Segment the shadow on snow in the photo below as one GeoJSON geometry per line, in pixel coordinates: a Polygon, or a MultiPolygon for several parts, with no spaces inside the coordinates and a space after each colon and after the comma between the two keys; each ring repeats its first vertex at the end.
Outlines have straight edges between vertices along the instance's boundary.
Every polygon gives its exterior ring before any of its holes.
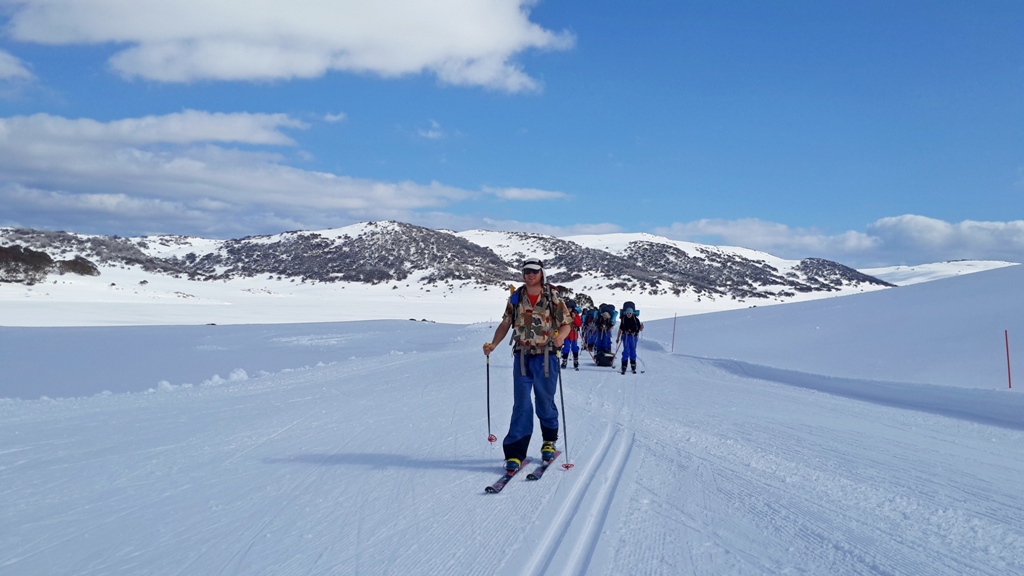
{"type": "Polygon", "coordinates": [[[1024,431],[1024,396],[1002,390],[982,389],[834,377],[776,368],[734,360],[689,357],[707,362],[731,374],[803,388],[897,408],[920,411],[973,422],[1024,431]]]}

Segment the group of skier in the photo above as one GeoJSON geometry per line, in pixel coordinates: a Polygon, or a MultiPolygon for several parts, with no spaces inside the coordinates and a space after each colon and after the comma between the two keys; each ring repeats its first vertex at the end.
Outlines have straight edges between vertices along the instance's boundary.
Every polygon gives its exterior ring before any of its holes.
{"type": "MultiPolygon", "coordinates": [[[[615,355],[611,346],[611,333],[616,324],[616,319],[620,311],[616,310],[613,305],[603,304],[599,308],[582,311],[582,337],[585,349],[590,352],[596,364],[600,366],[610,366],[614,365],[615,355]]],[[[636,344],[643,326],[638,317],[638,313],[633,302],[627,301],[622,308],[616,336],[616,350],[621,345],[623,352],[621,359],[621,370],[624,375],[628,362],[632,369],[636,374],[636,344]]]]}
{"type": "MultiPolygon", "coordinates": [[[[544,467],[559,454],[555,446],[559,431],[559,415],[555,400],[561,367],[565,369],[571,353],[575,370],[579,369],[580,340],[593,355],[598,365],[611,366],[615,357],[611,349],[611,333],[617,313],[612,305],[602,305],[594,315],[589,309],[585,314],[595,317],[590,325],[576,302],[562,299],[556,289],[546,282],[542,260],[529,257],[521,266],[524,284],[509,295],[502,318],[491,340],[483,345],[483,353],[488,356],[513,330],[513,377],[514,405],[509,429],[503,441],[506,474],[510,476],[518,471],[526,458],[534,427],[534,411],[540,423],[542,439],[541,454],[544,467]]],[[[616,340],[622,346],[621,373],[625,374],[627,362],[636,374],[636,347],[643,325],[633,302],[625,302],[616,340]]]]}

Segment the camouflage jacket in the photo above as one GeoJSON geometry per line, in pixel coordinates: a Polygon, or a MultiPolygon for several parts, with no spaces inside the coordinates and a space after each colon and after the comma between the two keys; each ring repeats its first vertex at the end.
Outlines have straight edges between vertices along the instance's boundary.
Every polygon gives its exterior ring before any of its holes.
{"type": "Polygon", "coordinates": [[[531,347],[542,350],[549,342],[553,343],[555,335],[561,326],[572,324],[572,317],[563,301],[552,292],[549,286],[545,287],[536,304],[532,306],[523,286],[509,297],[502,320],[509,321],[513,332],[512,340],[520,347],[531,347]]]}

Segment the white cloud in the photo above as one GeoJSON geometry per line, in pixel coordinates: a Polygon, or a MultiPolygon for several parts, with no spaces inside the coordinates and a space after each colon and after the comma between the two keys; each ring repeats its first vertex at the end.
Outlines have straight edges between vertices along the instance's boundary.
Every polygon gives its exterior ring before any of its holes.
{"type": "Polygon", "coordinates": [[[390,219],[456,229],[485,227],[560,235],[621,231],[610,224],[558,226],[460,216],[439,211],[456,203],[492,195],[512,202],[568,199],[565,193],[525,188],[485,188],[474,192],[434,182],[386,182],[306,170],[287,165],[286,158],[267,147],[287,146],[296,157],[303,154],[284,130],[304,130],[307,125],[284,114],[219,114],[188,110],[179,113],[102,122],[90,119],[71,119],[45,114],[0,118],[0,206],[4,206],[2,225],[74,227],[76,231],[104,233],[125,228],[125,222],[138,233],[187,233],[213,236],[244,235],[294,229],[323,229],[357,221],[390,219]]]}
{"type": "Polygon", "coordinates": [[[34,77],[32,74],[19,59],[4,51],[0,51],[0,81],[7,80],[28,80],[34,77]]]}
{"type": "Polygon", "coordinates": [[[882,218],[866,227],[866,231],[847,231],[831,234],[812,229],[792,228],[782,224],[753,219],[727,220],[715,219],[673,224],[668,227],[655,229],[653,233],[677,239],[716,244],[727,244],[759,250],[788,259],[820,257],[859,267],[926,263],[960,259],[997,260],[1024,262],[1024,221],[1000,222],[964,221],[956,224],[916,215],[882,218]]]}
{"type": "MultiPolygon", "coordinates": [[[[552,225],[540,223],[509,220],[500,220],[485,218],[480,226],[472,227],[499,231],[528,232],[559,237],[593,234],[605,234],[622,232],[623,230],[620,226],[609,223],[602,223],[592,224],[582,223],[559,225],[552,225]]],[[[464,230],[470,227],[463,227],[464,230]]]]}
{"type": "Polygon", "coordinates": [[[570,196],[562,192],[541,190],[529,188],[521,188],[507,187],[505,188],[483,187],[484,192],[498,197],[504,200],[523,201],[554,200],[568,199],[570,196]]]}
{"type": "Polygon", "coordinates": [[[850,231],[834,235],[829,235],[813,229],[794,229],[785,225],[751,218],[738,220],[704,219],[687,223],[674,223],[669,227],[655,229],[654,233],[672,238],[732,245],[755,249],[790,258],[818,256],[823,252],[834,254],[866,252],[877,248],[878,241],[867,234],[850,231]]]}
{"type": "Polygon", "coordinates": [[[422,129],[418,130],[418,134],[422,137],[435,140],[444,138],[445,134],[438,122],[431,120],[431,129],[422,129]]]}
{"type": "Polygon", "coordinates": [[[323,120],[329,123],[336,123],[345,121],[347,119],[347,115],[345,113],[329,114],[324,115],[323,120]]]}
{"type": "Polygon", "coordinates": [[[996,222],[983,222],[967,220],[957,223],[952,223],[917,215],[902,215],[902,216],[882,218],[868,227],[869,233],[880,239],[887,250],[895,253],[927,255],[929,261],[963,259],[988,259],[1024,262],[1024,221],[996,222]]]}
{"type": "Polygon", "coordinates": [[[529,0],[378,0],[371,2],[356,0],[176,0],[21,0],[15,3],[8,27],[13,40],[56,45],[112,43],[128,46],[111,57],[111,67],[127,76],[167,82],[186,82],[200,80],[268,80],[317,77],[331,71],[364,72],[390,77],[429,72],[449,84],[480,86],[512,92],[538,90],[538,83],[511,60],[527,49],[558,50],[570,48],[575,40],[570,33],[548,31],[529,20],[529,0]]]}
{"type": "Polygon", "coordinates": [[[281,127],[302,129],[308,126],[283,114],[213,113],[191,110],[187,110],[180,113],[119,120],[105,123],[90,119],[71,119],[45,114],[0,118],[0,138],[13,142],[20,140],[37,145],[44,142],[58,144],[66,142],[72,145],[86,143],[118,146],[168,143],[181,144],[208,142],[280,145],[294,144],[293,140],[280,131],[281,127]]]}
{"type": "Polygon", "coordinates": [[[66,214],[87,222],[90,216],[133,219],[133,226],[170,232],[216,230],[221,234],[238,230],[322,228],[364,219],[409,219],[416,211],[437,208],[481,194],[437,183],[384,182],[299,169],[284,164],[280,156],[269,152],[228,149],[223,144],[290,145],[293,141],[280,130],[305,126],[285,115],[245,114],[213,114],[189,111],[178,114],[105,122],[67,119],[43,114],[0,119],[0,202],[8,222],[18,222],[20,215],[66,214]]]}

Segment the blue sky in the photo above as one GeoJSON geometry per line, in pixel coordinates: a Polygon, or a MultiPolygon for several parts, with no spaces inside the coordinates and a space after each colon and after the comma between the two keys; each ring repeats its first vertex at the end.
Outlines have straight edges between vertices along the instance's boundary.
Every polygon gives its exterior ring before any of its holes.
{"type": "Polygon", "coordinates": [[[250,1],[224,0],[0,0],[0,225],[125,235],[172,233],[220,238],[342,226],[362,220],[394,219],[436,228],[521,230],[554,234],[651,232],[672,238],[761,249],[786,258],[823,257],[862,267],[968,258],[1024,261],[1024,8],[1018,1],[569,2],[500,0],[250,1]]]}

